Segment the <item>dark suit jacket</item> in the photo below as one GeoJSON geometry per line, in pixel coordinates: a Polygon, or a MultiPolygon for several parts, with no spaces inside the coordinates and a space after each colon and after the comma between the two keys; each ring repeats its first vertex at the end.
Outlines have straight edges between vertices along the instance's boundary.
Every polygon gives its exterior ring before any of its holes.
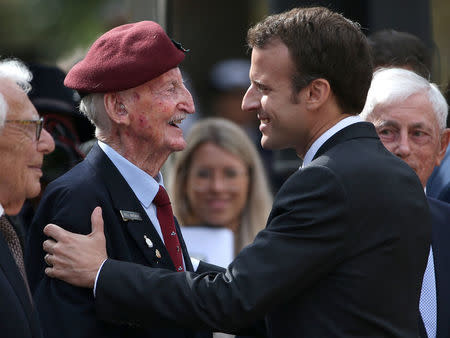
{"type": "Polygon", "coordinates": [[[130,264],[111,259],[107,260],[100,273],[97,286],[96,307],[100,317],[125,320],[130,318],[150,326],[161,318],[177,324],[193,327],[211,327],[219,331],[232,331],[264,316],[269,337],[415,337],[419,335],[417,317],[420,290],[431,239],[431,229],[428,205],[419,180],[410,167],[385,149],[371,123],[357,123],[343,129],[328,140],[319,150],[312,163],[292,175],[281,188],[276,197],[266,228],[259,233],[252,244],[242,250],[224,273],[206,273],[199,276],[189,273],[176,274],[164,269],[150,269],[137,264],[130,264]],[[118,294],[118,289],[127,291],[118,294]]]}
{"type": "MultiPolygon", "coordinates": [[[[33,221],[28,238],[26,260],[30,284],[40,316],[45,338],[96,337],[194,337],[194,332],[172,326],[162,329],[164,323],[158,322],[151,328],[144,329],[129,321],[125,322],[107,323],[96,318],[92,290],[74,287],[61,281],[48,278],[44,273],[45,264],[43,258],[42,241],[45,240],[42,230],[47,223],[55,223],[72,232],[86,234],[91,231],[90,215],[96,206],[102,206],[108,255],[119,260],[133,262],[154,267],[163,267],[171,270],[175,269],[165,246],[134,193],[116,168],[99,146],[95,145],[85,160],[67,173],[53,182],[47,187],[33,221]],[[120,214],[120,210],[138,212],[143,221],[124,221],[120,214]],[[154,243],[152,249],[147,246],[144,235],[154,243]],[[156,249],[162,254],[160,260],[156,255],[156,249]]],[[[176,225],[187,269],[192,272],[192,265],[177,223],[176,225]]],[[[120,293],[124,291],[119,289],[115,291],[120,293]]]]}
{"type": "Polygon", "coordinates": [[[37,314],[31,302],[23,279],[6,242],[2,234],[0,232],[0,336],[11,338],[37,338],[41,336],[37,314]]]}
{"type": "Polygon", "coordinates": [[[450,203],[450,145],[449,145],[446,152],[445,156],[441,162],[440,166],[435,167],[427,183],[427,195],[429,196],[445,202],[450,203]]]}
{"type": "MultiPolygon", "coordinates": [[[[450,249],[449,245],[450,233],[450,204],[429,197],[428,200],[432,222],[432,245],[436,283],[437,305],[437,325],[436,338],[450,338],[450,249]]],[[[427,337],[423,322],[420,319],[420,329],[421,337],[427,337]]]]}

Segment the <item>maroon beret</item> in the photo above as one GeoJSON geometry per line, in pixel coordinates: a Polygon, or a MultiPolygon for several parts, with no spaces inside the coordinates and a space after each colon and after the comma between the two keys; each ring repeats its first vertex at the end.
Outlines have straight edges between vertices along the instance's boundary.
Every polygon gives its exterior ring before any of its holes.
{"type": "Polygon", "coordinates": [[[157,77],[175,67],[184,60],[185,50],[177,43],[170,39],[160,25],[151,21],[142,21],[116,27],[102,35],[93,43],[84,59],[75,65],[69,72],[65,78],[64,83],[67,87],[75,89],[82,94],[92,93],[121,91],[138,86],[157,77]]]}

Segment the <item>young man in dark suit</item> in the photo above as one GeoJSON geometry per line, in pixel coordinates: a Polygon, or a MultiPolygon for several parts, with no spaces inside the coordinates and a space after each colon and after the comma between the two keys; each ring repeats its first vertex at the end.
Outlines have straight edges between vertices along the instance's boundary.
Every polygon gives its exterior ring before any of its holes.
{"type": "Polygon", "coordinates": [[[46,233],[55,239],[46,242],[48,274],[84,287],[96,287],[96,306],[98,316],[108,320],[121,320],[144,323],[150,327],[161,321],[192,327],[209,327],[217,330],[232,332],[265,317],[268,337],[341,337],[374,336],[413,337],[418,335],[417,315],[420,287],[428,253],[431,231],[428,206],[419,180],[411,168],[384,148],[372,124],[361,121],[357,115],[363,107],[372,76],[371,60],[366,40],[358,25],[338,14],[321,7],[304,9],[300,8],[268,17],[251,29],[247,35],[252,51],[250,76],[251,84],[242,102],[243,110],[258,115],[263,147],[271,149],[294,148],[304,165],[286,181],[277,194],[265,229],[259,233],[252,244],[242,250],[224,273],[175,273],[162,269],[154,269],[107,258],[99,214],[94,215],[94,231],[89,237],[73,235],[54,225],[46,227],[46,233]],[[69,251],[69,244],[82,249],[78,255],[69,251]],[[80,267],[88,273],[79,274],[80,267]]]}
{"type": "MultiPolygon", "coordinates": [[[[430,83],[424,78],[411,71],[398,68],[387,68],[375,72],[364,109],[361,114],[363,118],[374,123],[381,140],[387,149],[403,160],[414,169],[420,179],[424,189],[435,166],[439,165],[444,157],[450,138],[450,129],[446,128],[446,123],[448,112],[448,104],[436,85],[430,83]]],[[[448,319],[450,314],[450,250],[448,243],[450,236],[450,204],[428,197],[428,201],[432,220],[432,241],[422,286],[420,301],[419,325],[421,337],[450,337],[450,323],[448,319]]]]}
{"type": "MultiPolygon", "coordinates": [[[[68,172],[54,181],[47,187],[35,215],[28,239],[26,261],[30,279],[30,285],[46,338],[116,337],[141,338],[161,337],[174,338],[187,338],[203,336],[200,332],[172,326],[147,328],[127,322],[110,323],[99,320],[96,316],[94,305],[94,296],[90,290],[75,287],[63,282],[49,278],[44,274],[45,262],[41,243],[45,239],[42,229],[47,223],[56,222],[68,230],[80,233],[89,233],[90,215],[96,206],[101,206],[108,225],[106,232],[108,252],[110,256],[119,260],[137,263],[152,267],[160,267],[176,271],[193,271],[193,267],[178,226],[171,215],[166,225],[160,218],[157,201],[164,199],[164,183],[160,170],[170,153],[184,149],[185,143],[182,132],[178,125],[188,114],[194,113],[194,104],[190,93],[184,85],[178,66],[185,57],[185,49],[171,40],[156,22],[144,21],[117,27],[107,32],[95,41],[84,59],[70,70],[64,81],[65,85],[78,91],[82,97],[80,108],[95,126],[98,142],[93,146],[85,160],[68,172]]],[[[206,338],[212,333],[205,333],[206,338]]]]}
{"type": "Polygon", "coordinates": [[[31,73],[19,60],[1,60],[0,65],[0,213],[0,336],[11,338],[37,338],[41,336],[37,312],[32,302],[23,261],[23,249],[21,235],[5,215],[11,216],[18,214],[27,198],[34,198],[40,193],[41,187],[39,179],[42,175],[41,169],[44,155],[52,152],[54,148],[54,142],[49,133],[42,129],[43,123],[33,105],[25,94],[30,88],[31,73]]]}

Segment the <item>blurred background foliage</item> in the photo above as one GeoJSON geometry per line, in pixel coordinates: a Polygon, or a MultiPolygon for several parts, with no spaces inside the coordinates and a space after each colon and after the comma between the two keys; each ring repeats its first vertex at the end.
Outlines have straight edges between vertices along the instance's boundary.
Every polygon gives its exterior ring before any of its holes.
{"type": "Polygon", "coordinates": [[[366,33],[384,28],[392,28],[416,34],[435,50],[435,63],[432,79],[444,88],[448,82],[450,71],[450,0],[444,0],[244,0],[213,1],[206,0],[0,0],[0,57],[17,57],[28,62],[37,62],[58,65],[66,71],[85,54],[87,48],[98,36],[107,30],[118,25],[139,20],[155,20],[162,24],[171,36],[192,50],[182,66],[189,73],[199,97],[199,105],[208,105],[207,74],[212,65],[221,59],[242,57],[249,58],[245,43],[246,29],[267,14],[296,6],[316,4],[328,6],[361,23],[366,33]]]}
{"type": "Polygon", "coordinates": [[[0,20],[2,28],[0,32],[1,50],[1,56],[12,56],[32,61],[56,62],[61,57],[70,54],[76,47],[89,44],[104,28],[104,22],[98,19],[104,17],[105,5],[109,2],[105,0],[91,0],[87,1],[73,0],[0,0],[0,20]]]}

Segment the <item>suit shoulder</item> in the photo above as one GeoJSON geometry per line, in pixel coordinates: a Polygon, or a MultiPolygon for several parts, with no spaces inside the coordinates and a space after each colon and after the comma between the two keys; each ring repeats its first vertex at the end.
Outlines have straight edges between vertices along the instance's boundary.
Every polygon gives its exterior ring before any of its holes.
{"type": "MultiPolygon", "coordinates": [[[[428,203],[430,210],[430,214],[432,218],[433,224],[433,228],[434,228],[441,225],[445,225],[446,230],[448,226],[448,222],[450,219],[450,204],[447,203],[436,199],[435,198],[427,197],[428,203]]],[[[450,233],[450,227],[448,232],[450,233]]]]}

